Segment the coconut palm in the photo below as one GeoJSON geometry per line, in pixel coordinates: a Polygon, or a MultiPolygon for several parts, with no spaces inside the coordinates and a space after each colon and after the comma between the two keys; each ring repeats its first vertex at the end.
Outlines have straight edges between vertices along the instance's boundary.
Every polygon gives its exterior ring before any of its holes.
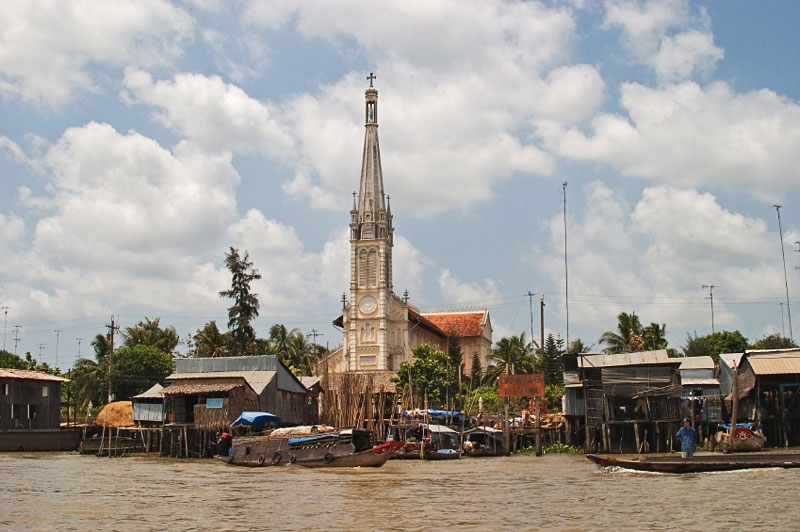
{"type": "Polygon", "coordinates": [[[289,331],[284,324],[275,324],[270,328],[269,335],[270,350],[280,358],[287,366],[291,367],[293,361],[292,356],[292,338],[298,335],[302,335],[301,331],[296,328],[289,331]]]}
{"type": "Polygon", "coordinates": [[[196,357],[222,357],[227,356],[227,347],[229,339],[228,335],[220,331],[215,321],[213,320],[206,324],[202,330],[198,330],[193,339],[195,347],[194,353],[196,357]]]}
{"type": "Polygon", "coordinates": [[[641,335],[643,331],[639,318],[634,311],[630,314],[622,312],[618,315],[618,320],[617,333],[610,331],[604,332],[600,338],[599,343],[609,345],[602,351],[607,354],[631,352],[631,341],[635,335],[641,335]]]}
{"type": "Polygon", "coordinates": [[[644,345],[645,349],[651,349],[655,350],[660,349],[666,349],[668,344],[666,337],[666,324],[651,323],[648,327],[644,328],[643,332],[644,336],[644,345]]]}
{"type": "Polygon", "coordinates": [[[517,336],[505,337],[499,340],[492,351],[492,357],[496,364],[494,369],[486,375],[487,382],[492,383],[502,374],[521,374],[532,373],[534,370],[535,363],[530,343],[526,340],[524,332],[517,336]]]}
{"type": "Polygon", "coordinates": [[[127,328],[123,334],[124,340],[124,344],[129,347],[140,345],[155,347],[168,354],[172,354],[180,340],[175,328],[171,326],[164,328],[160,328],[160,318],[150,319],[145,316],[145,320],[138,323],[135,326],[127,328]]]}

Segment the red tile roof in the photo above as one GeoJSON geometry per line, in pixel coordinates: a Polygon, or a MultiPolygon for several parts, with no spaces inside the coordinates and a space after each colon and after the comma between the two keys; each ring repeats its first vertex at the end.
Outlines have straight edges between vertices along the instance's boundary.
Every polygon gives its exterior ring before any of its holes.
{"type": "Polygon", "coordinates": [[[69,379],[66,379],[48,374],[43,372],[18,369],[0,368],[0,378],[11,378],[30,379],[52,381],[60,381],[65,382],[69,379]]]}
{"type": "Polygon", "coordinates": [[[482,325],[484,321],[485,311],[475,311],[473,312],[437,313],[423,314],[424,317],[446,333],[455,332],[461,337],[480,336],[484,333],[482,325]]]}

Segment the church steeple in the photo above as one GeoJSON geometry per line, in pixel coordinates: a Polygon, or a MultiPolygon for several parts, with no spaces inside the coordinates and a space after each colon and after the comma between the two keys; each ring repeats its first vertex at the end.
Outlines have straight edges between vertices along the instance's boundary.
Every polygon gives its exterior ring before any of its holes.
{"type": "Polygon", "coordinates": [[[387,214],[377,129],[378,125],[378,93],[372,84],[375,77],[372,73],[367,78],[371,83],[365,94],[365,137],[357,209],[357,215],[351,211],[351,240],[368,240],[379,239],[388,240],[391,244],[393,237],[393,229],[391,225],[391,218],[387,214]]]}

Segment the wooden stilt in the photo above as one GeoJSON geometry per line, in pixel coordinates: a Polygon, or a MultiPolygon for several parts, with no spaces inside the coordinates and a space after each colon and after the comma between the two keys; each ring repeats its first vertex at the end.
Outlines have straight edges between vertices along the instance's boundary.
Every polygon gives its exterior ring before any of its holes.
{"type": "Polygon", "coordinates": [[[635,421],[634,426],[635,443],[636,445],[637,453],[641,453],[641,447],[640,436],[639,423],[635,421]]]}

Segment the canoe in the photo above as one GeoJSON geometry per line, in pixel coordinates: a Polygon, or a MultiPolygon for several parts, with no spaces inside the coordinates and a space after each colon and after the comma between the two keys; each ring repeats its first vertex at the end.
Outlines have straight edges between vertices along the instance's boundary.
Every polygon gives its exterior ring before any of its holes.
{"type": "Polygon", "coordinates": [[[682,459],[679,455],[653,456],[629,458],[620,458],[590,454],[586,455],[588,459],[604,467],[617,467],[639,471],[670,473],[694,473],[761,468],[793,468],[800,467],[800,453],[762,453],[756,454],[720,454],[696,455],[689,459],[682,459]]]}
{"type": "Polygon", "coordinates": [[[461,458],[461,452],[456,450],[450,449],[443,449],[439,450],[433,450],[425,451],[424,456],[425,460],[456,460],[461,458]]]}

